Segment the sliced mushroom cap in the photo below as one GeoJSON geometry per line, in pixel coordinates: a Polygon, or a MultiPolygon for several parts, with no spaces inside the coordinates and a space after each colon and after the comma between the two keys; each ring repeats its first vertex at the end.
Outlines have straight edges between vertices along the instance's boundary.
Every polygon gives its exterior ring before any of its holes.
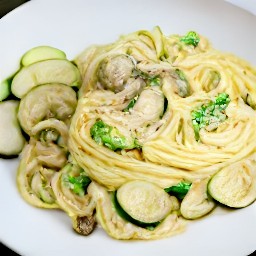
{"type": "Polygon", "coordinates": [[[182,201],[180,210],[183,217],[187,219],[196,219],[201,217],[207,214],[211,211],[212,211],[216,204],[215,205],[214,201],[209,198],[207,194],[207,190],[208,178],[207,179],[199,180],[193,182],[190,189],[182,201]]]}
{"type": "Polygon", "coordinates": [[[86,236],[92,233],[95,228],[97,224],[95,217],[95,215],[93,215],[88,217],[86,216],[81,216],[83,217],[77,216],[72,217],[72,219],[73,229],[78,233],[82,235],[86,236]]]}
{"type": "Polygon", "coordinates": [[[150,88],[145,88],[141,93],[133,108],[133,111],[141,114],[141,118],[152,121],[153,122],[160,119],[160,118],[163,114],[164,108],[164,96],[160,88],[158,87],[148,87],[150,88]]]}
{"type": "Polygon", "coordinates": [[[103,59],[99,65],[97,74],[99,81],[103,86],[106,89],[108,89],[115,92],[119,92],[123,90],[126,82],[131,76],[134,66],[133,61],[126,55],[122,54],[122,55],[109,56],[103,59]]]}

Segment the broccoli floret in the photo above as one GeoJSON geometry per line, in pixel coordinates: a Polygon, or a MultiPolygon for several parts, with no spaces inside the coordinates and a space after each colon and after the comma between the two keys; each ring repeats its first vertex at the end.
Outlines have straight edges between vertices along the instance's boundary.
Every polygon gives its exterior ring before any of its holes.
{"type": "Polygon", "coordinates": [[[178,183],[178,184],[164,189],[166,192],[174,196],[175,196],[180,199],[183,199],[189,190],[191,186],[191,183],[185,182],[182,182],[178,183]]]}
{"type": "Polygon", "coordinates": [[[207,104],[202,105],[200,108],[191,112],[192,119],[192,123],[194,128],[195,136],[196,140],[199,140],[199,132],[201,128],[207,128],[207,130],[211,131],[215,129],[219,126],[219,124],[223,122],[227,119],[227,115],[224,112],[228,105],[230,101],[229,95],[226,93],[221,93],[214,99],[216,100],[211,101],[207,104]]]}
{"type": "Polygon", "coordinates": [[[69,164],[65,165],[61,171],[63,172],[62,180],[66,187],[67,187],[74,193],[80,196],[84,196],[86,194],[87,188],[91,181],[91,180],[86,174],[84,170],[76,164],[68,163],[69,164]]]}
{"type": "Polygon", "coordinates": [[[99,120],[92,126],[90,130],[91,136],[95,141],[97,143],[100,145],[103,145],[107,147],[112,150],[123,149],[131,149],[139,147],[136,140],[133,138],[124,136],[117,128],[109,125],[105,123],[101,120],[99,120]]]}
{"type": "Polygon", "coordinates": [[[200,40],[200,39],[199,35],[195,32],[193,31],[189,31],[186,35],[180,38],[180,41],[185,43],[187,45],[193,45],[195,47],[199,44],[200,40]]]}
{"type": "Polygon", "coordinates": [[[69,186],[75,194],[82,196],[85,194],[86,189],[90,183],[91,181],[89,177],[84,174],[80,174],[80,175],[76,177],[70,176],[68,176],[68,182],[70,183],[69,186]]]}

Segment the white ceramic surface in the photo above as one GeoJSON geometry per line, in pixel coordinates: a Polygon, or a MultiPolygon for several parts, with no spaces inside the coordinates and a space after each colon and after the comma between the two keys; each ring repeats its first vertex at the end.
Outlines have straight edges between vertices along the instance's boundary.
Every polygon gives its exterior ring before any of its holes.
{"type": "Polygon", "coordinates": [[[244,9],[254,14],[255,16],[256,14],[256,4],[255,0],[225,0],[244,9]]]}
{"type": "MultiPolygon", "coordinates": [[[[256,35],[255,31],[256,19],[252,14],[221,0],[128,0],[124,1],[112,0],[105,1],[95,0],[33,0],[13,11],[0,20],[0,81],[12,74],[18,66],[21,55],[30,48],[39,45],[50,45],[61,49],[66,52],[68,58],[72,59],[86,47],[92,44],[108,43],[117,39],[119,35],[142,29],[151,30],[155,25],[159,25],[165,34],[179,33],[181,34],[193,29],[208,37],[215,47],[224,51],[232,52],[256,65],[256,35]]],[[[168,255],[181,256],[246,256],[256,249],[255,231],[256,227],[256,202],[246,208],[234,211],[217,208],[213,213],[202,219],[190,223],[184,233],[169,238],[156,241],[120,241],[114,240],[107,236],[105,232],[98,228],[94,233],[87,237],[80,236],[73,232],[69,218],[63,212],[56,210],[45,210],[32,207],[21,198],[16,188],[15,177],[18,160],[0,160],[0,241],[23,256],[46,256],[55,255],[68,256],[72,255],[107,256],[164,256],[168,255]]]]}

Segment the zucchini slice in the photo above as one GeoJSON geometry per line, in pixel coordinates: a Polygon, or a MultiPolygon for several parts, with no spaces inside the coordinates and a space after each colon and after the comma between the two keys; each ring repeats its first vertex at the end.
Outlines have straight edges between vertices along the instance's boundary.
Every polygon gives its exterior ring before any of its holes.
{"type": "Polygon", "coordinates": [[[58,83],[70,86],[80,86],[81,82],[81,76],[79,71],[77,67],[71,62],[67,60],[46,60],[37,62],[26,67],[21,68],[21,69],[14,77],[12,81],[11,88],[12,93],[17,97],[20,98],[24,97],[31,89],[39,85],[51,83],[58,83]]]}
{"type": "Polygon", "coordinates": [[[38,46],[29,50],[22,56],[21,63],[22,66],[28,66],[32,64],[43,60],[56,59],[66,59],[66,54],[62,51],[56,48],[49,46],[38,46]]]}
{"type": "Polygon", "coordinates": [[[0,102],[6,99],[11,93],[10,84],[8,80],[7,79],[3,81],[0,84],[0,102]]]}
{"type": "Polygon", "coordinates": [[[170,197],[163,189],[152,183],[147,182],[143,181],[131,181],[126,183],[119,188],[116,193],[116,197],[119,204],[126,213],[134,219],[142,223],[149,224],[158,222],[162,220],[169,214],[172,209],[172,201],[170,197]]]}
{"type": "Polygon", "coordinates": [[[17,117],[17,112],[19,104],[19,101],[13,100],[9,100],[0,103],[0,115],[1,119],[0,128],[0,155],[7,156],[16,156],[21,152],[23,148],[25,143],[25,139],[22,133],[17,117]]]}
{"type": "Polygon", "coordinates": [[[211,179],[208,184],[208,191],[211,196],[217,201],[227,206],[235,208],[242,208],[248,206],[256,200],[256,166],[255,162],[247,159],[247,160],[234,164],[222,169],[214,175],[211,179]]]}

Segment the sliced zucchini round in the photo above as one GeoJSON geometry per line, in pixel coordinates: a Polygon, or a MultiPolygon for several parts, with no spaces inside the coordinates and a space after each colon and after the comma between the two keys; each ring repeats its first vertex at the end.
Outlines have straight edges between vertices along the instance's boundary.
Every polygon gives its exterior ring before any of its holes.
{"type": "Polygon", "coordinates": [[[19,103],[19,101],[15,100],[8,100],[0,103],[0,115],[1,119],[0,128],[0,155],[7,156],[17,156],[22,150],[25,144],[25,139],[23,135],[17,118],[17,114],[19,103]]]}
{"type": "Polygon", "coordinates": [[[66,59],[66,54],[62,51],[54,47],[48,46],[38,46],[29,50],[22,56],[21,63],[22,66],[28,66],[32,64],[43,60],[56,59],[66,59]]]}
{"type": "Polygon", "coordinates": [[[0,84],[0,102],[4,100],[11,94],[10,85],[10,84],[7,79],[3,81],[0,84]]]}
{"type": "Polygon", "coordinates": [[[37,62],[21,69],[14,77],[12,81],[11,88],[12,93],[17,97],[20,98],[24,97],[31,89],[39,85],[51,83],[57,83],[66,85],[71,86],[80,86],[81,82],[81,76],[79,71],[77,67],[71,62],[67,60],[45,60],[43,61],[37,62]]]}
{"type": "Polygon", "coordinates": [[[235,208],[240,208],[248,206],[256,200],[256,173],[255,164],[253,165],[249,162],[242,162],[231,166],[224,168],[215,174],[211,179],[208,184],[208,191],[211,196],[217,201],[227,206],[235,208]]]}
{"type": "MultiPolygon", "coordinates": [[[[59,131],[65,131],[65,125],[59,121],[63,121],[66,124],[73,114],[75,110],[77,104],[77,100],[75,91],[71,88],[62,84],[57,84],[53,83],[51,84],[46,84],[38,86],[33,89],[22,98],[20,102],[18,114],[18,119],[23,130],[28,134],[33,137],[40,129],[47,128],[54,128],[59,131]],[[45,122],[40,124],[41,121],[46,120],[54,120],[55,118],[55,122],[48,122],[49,127],[45,122]],[[56,119],[61,120],[56,122],[56,119]]],[[[61,136],[65,133],[60,132],[61,136]]]]}
{"type": "Polygon", "coordinates": [[[172,201],[170,197],[163,189],[152,183],[147,182],[143,181],[131,181],[126,183],[119,188],[116,193],[116,197],[119,204],[126,213],[134,219],[138,221],[146,224],[155,223],[164,219],[170,212],[172,208],[172,201]]]}

